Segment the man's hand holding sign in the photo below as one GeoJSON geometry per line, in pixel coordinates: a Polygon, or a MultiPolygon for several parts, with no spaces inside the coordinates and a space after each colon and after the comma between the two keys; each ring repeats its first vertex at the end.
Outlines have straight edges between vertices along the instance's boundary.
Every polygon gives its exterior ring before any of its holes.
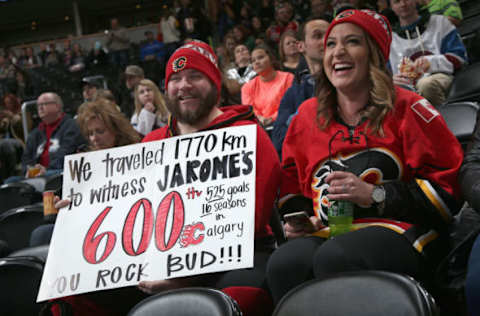
{"type": "Polygon", "coordinates": [[[81,300],[77,311],[81,310],[85,300],[97,305],[96,316],[103,309],[125,314],[139,301],[141,292],[131,285],[139,285],[140,289],[148,293],[186,286],[205,286],[220,289],[235,299],[246,316],[270,314],[273,307],[266,288],[265,271],[268,258],[273,250],[274,241],[269,222],[272,209],[278,190],[281,170],[277,154],[267,134],[257,123],[251,107],[242,105],[219,108],[221,77],[212,48],[203,42],[193,41],[174,51],[167,64],[165,80],[167,106],[171,116],[167,126],[153,131],[143,139],[143,144],[71,156],[67,160],[64,172],[63,196],[71,201],[70,205],[61,211],[56,223],[50,253],[42,282],[38,300],[107,289],[118,289],[71,297],[81,300]]]}
{"type": "Polygon", "coordinates": [[[255,163],[256,125],[238,127],[217,130],[113,149],[69,156],[66,160],[64,191],[71,201],[70,206],[61,212],[57,220],[49,257],[39,296],[41,300],[98,290],[138,284],[141,280],[158,280],[253,266],[255,163]],[[161,156],[155,161],[155,155],[161,148],[161,156]],[[228,140],[233,138],[237,140],[233,146],[228,140]]]}

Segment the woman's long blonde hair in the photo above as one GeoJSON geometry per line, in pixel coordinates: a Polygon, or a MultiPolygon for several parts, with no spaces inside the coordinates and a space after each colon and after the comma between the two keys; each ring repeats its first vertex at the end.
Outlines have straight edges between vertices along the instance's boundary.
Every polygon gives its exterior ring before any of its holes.
{"type": "Polygon", "coordinates": [[[162,120],[166,120],[169,113],[165,101],[164,97],[160,91],[157,85],[152,81],[148,79],[142,79],[137,85],[135,89],[135,112],[138,116],[143,106],[139,99],[138,91],[140,86],[145,86],[151,89],[154,93],[154,98],[153,102],[156,109],[156,115],[160,117],[162,120]]]}
{"type": "MultiPolygon", "coordinates": [[[[362,118],[367,118],[367,129],[371,129],[372,133],[383,136],[383,121],[386,115],[394,109],[395,97],[395,90],[392,77],[390,72],[387,68],[385,59],[382,54],[378,46],[365,31],[364,33],[369,51],[369,72],[370,90],[368,103],[361,113],[362,118]]],[[[338,105],[336,89],[328,79],[323,69],[317,76],[317,89],[316,93],[318,102],[317,115],[317,123],[322,130],[327,127],[335,114],[338,113],[338,105]],[[322,123],[320,118],[324,118],[322,123]]]]}
{"type": "Polygon", "coordinates": [[[132,126],[124,114],[117,109],[115,104],[108,100],[103,98],[98,98],[94,101],[82,104],[82,109],[77,118],[78,123],[82,133],[87,140],[88,138],[88,128],[89,122],[93,119],[99,119],[105,124],[107,128],[113,132],[115,136],[115,147],[138,143],[141,138],[137,131],[132,126]]]}

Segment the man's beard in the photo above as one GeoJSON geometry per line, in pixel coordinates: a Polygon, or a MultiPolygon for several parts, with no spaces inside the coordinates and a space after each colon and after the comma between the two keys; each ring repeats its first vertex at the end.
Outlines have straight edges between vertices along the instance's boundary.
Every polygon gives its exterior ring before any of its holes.
{"type": "Polygon", "coordinates": [[[217,101],[217,96],[216,89],[211,89],[211,90],[204,99],[197,93],[190,93],[190,95],[200,100],[200,106],[193,110],[186,110],[182,111],[180,108],[179,101],[178,97],[170,98],[167,93],[166,98],[166,105],[169,111],[172,115],[178,121],[185,124],[194,125],[206,118],[211,112],[217,101]]]}

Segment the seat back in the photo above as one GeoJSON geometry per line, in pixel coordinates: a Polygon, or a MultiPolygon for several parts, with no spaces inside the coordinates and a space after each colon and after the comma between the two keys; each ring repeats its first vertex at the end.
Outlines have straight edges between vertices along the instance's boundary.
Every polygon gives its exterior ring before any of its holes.
{"type": "Polygon", "coordinates": [[[21,159],[24,149],[24,145],[20,140],[13,138],[5,138],[0,140],[0,183],[9,177],[13,176],[18,175],[20,169],[20,165],[21,159]]]}
{"type": "Polygon", "coordinates": [[[44,223],[43,207],[42,203],[10,210],[5,212],[0,215],[0,240],[4,240],[8,244],[12,251],[18,250],[29,246],[31,232],[37,227],[44,223]]]}
{"type": "Polygon", "coordinates": [[[447,97],[447,103],[450,103],[462,101],[473,101],[480,102],[480,80],[477,79],[480,78],[480,63],[474,63],[476,64],[469,65],[464,69],[456,73],[451,86],[449,93],[447,97]]]}
{"type": "Polygon", "coordinates": [[[473,133],[475,129],[477,119],[477,115],[479,106],[476,102],[458,102],[456,103],[451,103],[445,104],[437,108],[437,109],[442,115],[446,122],[448,127],[457,138],[465,149],[466,145],[470,140],[473,133]]]}
{"type": "Polygon", "coordinates": [[[43,270],[43,264],[34,258],[24,257],[18,257],[14,258],[0,258],[0,294],[0,312],[2,316],[19,315],[38,315],[42,305],[36,303],[36,300],[43,270]]]}
{"type": "Polygon", "coordinates": [[[278,246],[282,244],[287,241],[287,240],[284,229],[283,228],[283,224],[281,220],[279,212],[277,207],[273,207],[271,217],[269,223],[272,229],[273,234],[274,234],[277,245],[278,246]]]}
{"type": "Polygon", "coordinates": [[[27,183],[23,182],[14,182],[16,183],[5,184],[0,187],[0,214],[8,210],[22,206],[29,205],[42,201],[42,193],[38,192],[33,186],[27,183]]]}
{"type": "Polygon", "coordinates": [[[297,287],[285,295],[275,309],[273,316],[308,316],[318,315],[339,316],[352,315],[359,316],[398,316],[402,315],[419,316],[439,315],[435,302],[428,292],[421,287],[418,282],[407,276],[383,271],[361,271],[338,274],[324,279],[311,281],[297,287]]]}
{"type": "Polygon", "coordinates": [[[128,316],[158,316],[163,315],[168,316],[172,315],[181,316],[240,316],[242,315],[235,301],[224,293],[218,290],[206,288],[182,288],[184,289],[173,290],[158,294],[145,299],[139,303],[129,312],[128,316]]]}
{"type": "Polygon", "coordinates": [[[39,123],[40,121],[37,110],[36,101],[37,100],[31,100],[23,103],[22,104],[21,108],[22,118],[22,123],[24,135],[24,139],[26,140],[30,131],[34,129],[39,123]]]}
{"type": "Polygon", "coordinates": [[[41,262],[46,263],[47,258],[50,244],[46,244],[48,245],[43,245],[32,247],[23,248],[19,250],[13,252],[8,255],[8,257],[33,257],[37,259],[41,262]]]}
{"type": "Polygon", "coordinates": [[[27,178],[23,180],[21,180],[22,183],[26,183],[32,186],[38,192],[42,193],[45,189],[45,187],[47,180],[45,176],[36,176],[38,177],[31,178],[27,178]]]}
{"type": "Polygon", "coordinates": [[[61,190],[63,183],[63,173],[59,173],[61,174],[50,175],[52,176],[47,177],[45,187],[45,191],[52,191],[61,192],[61,190]]]}

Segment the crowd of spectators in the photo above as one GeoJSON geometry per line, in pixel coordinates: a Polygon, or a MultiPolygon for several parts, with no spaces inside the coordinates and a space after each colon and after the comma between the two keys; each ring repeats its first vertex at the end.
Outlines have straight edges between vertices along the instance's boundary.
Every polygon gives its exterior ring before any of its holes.
{"type": "MultiPolygon", "coordinates": [[[[41,169],[37,177],[61,172],[65,155],[81,151],[102,149],[125,145],[119,140],[126,134],[131,144],[137,142],[146,135],[169,124],[169,114],[178,115],[169,108],[164,95],[168,81],[168,60],[182,44],[197,40],[211,43],[216,53],[215,62],[221,75],[218,79],[219,106],[235,110],[238,104],[251,105],[257,121],[269,134],[280,159],[285,152],[292,165],[296,165],[298,137],[307,132],[298,117],[300,105],[318,95],[333,108],[333,96],[350,105],[343,97],[353,97],[353,88],[356,96],[369,92],[375,104],[394,107],[391,95],[396,93],[409,100],[420,100],[411,91],[418,93],[437,108],[444,102],[456,72],[468,64],[467,51],[456,28],[461,24],[462,13],[456,0],[312,0],[212,1],[207,11],[202,1],[179,0],[173,8],[165,7],[159,14],[159,22],[156,34],[150,30],[144,32],[145,39],[140,43],[132,43],[128,36],[128,29],[121,25],[118,18],[112,18],[102,41],[95,41],[91,48],[83,47],[73,39],[66,39],[61,46],[54,43],[41,43],[36,54],[32,46],[24,46],[21,50],[7,49],[0,56],[0,146],[12,147],[12,140],[24,148],[22,158],[16,157],[17,167],[12,169],[12,155],[0,156],[0,181],[13,182],[28,176],[27,169],[32,166],[41,169]],[[379,55],[368,62],[378,72],[369,74],[380,88],[370,86],[356,71],[358,60],[329,55],[342,61],[333,66],[324,61],[324,37],[339,20],[351,20],[352,9],[369,9],[361,14],[374,17],[393,45],[384,48],[381,38],[367,28],[370,42],[375,41],[379,47],[379,55]],[[69,78],[76,78],[76,84],[61,91],[41,90],[34,79],[49,73],[50,69],[58,69],[69,78]],[[36,112],[26,118],[30,132],[27,137],[22,126],[21,103],[36,98],[36,112]],[[332,74],[353,73],[362,84],[361,89],[352,82],[346,89],[332,74]],[[78,99],[68,101],[76,104],[65,104],[61,94],[78,95],[78,99]],[[283,144],[293,119],[296,135],[290,135],[283,144]],[[387,96],[387,105],[374,97],[387,96]],[[102,81],[116,84],[107,88],[102,81]],[[389,23],[382,18],[376,12],[386,17],[389,23]]],[[[327,126],[334,116],[343,125],[353,129],[365,121],[345,122],[345,113],[332,113],[325,109],[316,113],[312,110],[300,117],[306,122],[314,116],[325,117],[327,126]]],[[[390,108],[380,113],[372,103],[370,112],[387,121],[390,108]]],[[[350,39],[341,55],[359,43],[357,39],[350,39]]],[[[291,286],[276,289],[276,302],[291,286]]],[[[276,277],[285,272],[280,264],[270,273],[276,277]]],[[[379,136],[384,132],[374,117],[369,117],[377,126],[379,136]]],[[[49,240],[42,236],[33,238],[36,244],[49,240]]],[[[336,41],[326,41],[327,45],[336,46],[336,41]]],[[[200,51],[208,49],[201,45],[195,48],[200,51]]],[[[307,135],[301,141],[306,142],[311,136],[307,135]]],[[[321,158],[330,159],[329,152],[321,158]]],[[[353,19],[351,23],[365,25],[353,19]]]]}

